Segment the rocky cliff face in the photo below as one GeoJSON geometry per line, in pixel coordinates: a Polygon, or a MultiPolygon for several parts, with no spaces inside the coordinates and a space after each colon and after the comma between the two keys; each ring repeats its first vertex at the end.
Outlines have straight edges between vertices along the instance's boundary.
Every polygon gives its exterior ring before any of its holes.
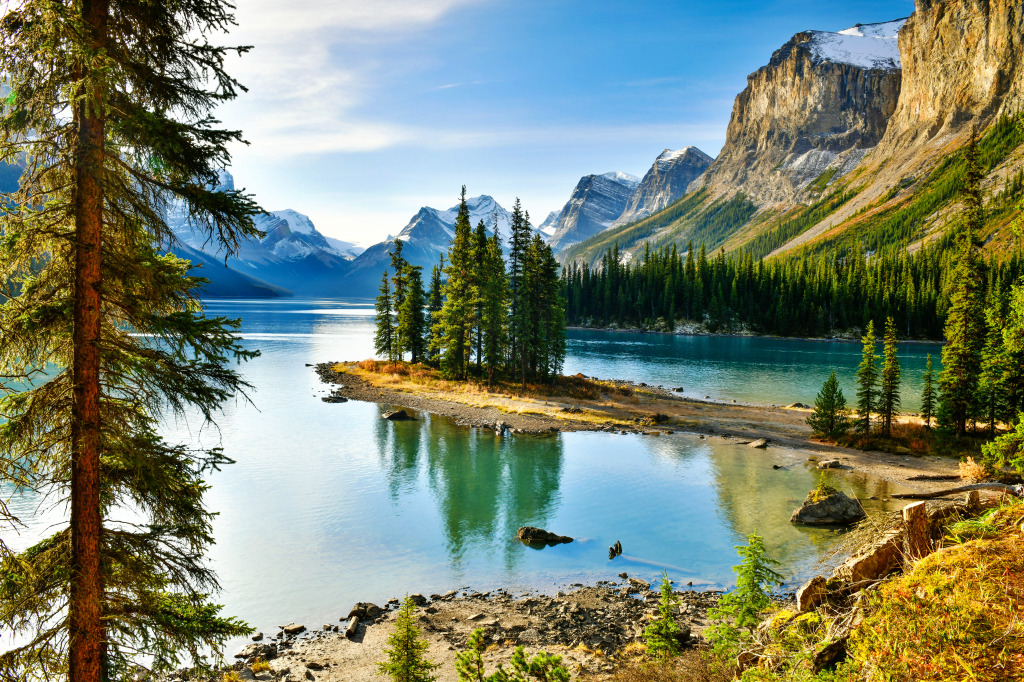
{"type": "Polygon", "coordinates": [[[703,173],[712,163],[713,159],[696,147],[689,146],[682,149],[673,151],[665,149],[645,175],[628,201],[625,210],[613,223],[613,227],[634,222],[659,211],[678,199],[686,192],[688,186],[703,173]]]}
{"type": "Polygon", "coordinates": [[[1013,114],[1024,110],[1024,7],[1019,0],[917,0],[915,11],[899,34],[900,59],[903,66],[901,93],[883,137],[865,166],[866,187],[840,210],[781,249],[796,248],[851,218],[901,183],[912,190],[946,156],[968,142],[973,131],[982,132],[1002,114],[1013,114]]]}
{"type": "Polygon", "coordinates": [[[859,25],[837,33],[818,31],[800,32],[774,54],[768,64],[749,76],[747,87],[736,99],[724,149],[702,178],[692,184],[690,190],[705,187],[714,195],[742,191],[760,205],[801,201],[807,186],[827,172],[832,182],[850,170],[882,139],[900,94],[901,76],[897,36],[904,19],[880,24],[859,25]]]}
{"type": "Polygon", "coordinates": [[[601,175],[588,175],[581,178],[568,201],[551,224],[546,221],[542,227],[555,228],[549,242],[552,248],[558,251],[611,227],[613,223],[622,213],[639,182],[636,177],[623,173],[612,172],[601,175]]]}

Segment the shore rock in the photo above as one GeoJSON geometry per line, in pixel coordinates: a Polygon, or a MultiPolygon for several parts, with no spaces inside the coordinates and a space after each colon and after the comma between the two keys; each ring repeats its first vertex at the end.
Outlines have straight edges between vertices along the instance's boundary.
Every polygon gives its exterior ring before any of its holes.
{"type": "Polygon", "coordinates": [[[528,544],[546,544],[551,545],[574,542],[572,537],[558,535],[540,528],[526,526],[519,528],[516,535],[516,539],[528,544]]]}
{"type": "Polygon", "coordinates": [[[817,489],[809,492],[802,506],[793,512],[790,522],[810,525],[848,525],[865,518],[866,514],[862,506],[856,498],[851,498],[841,491],[830,489],[823,496],[817,489]]]}
{"type": "Polygon", "coordinates": [[[768,445],[768,439],[761,438],[748,443],[749,447],[760,449],[765,449],[768,445]]]}
{"type": "Polygon", "coordinates": [[[403,409],[393,411],[384,413],[382,416],[383,419],[391,421],[395,421],[412,420],[413,418],[403,409]]]}

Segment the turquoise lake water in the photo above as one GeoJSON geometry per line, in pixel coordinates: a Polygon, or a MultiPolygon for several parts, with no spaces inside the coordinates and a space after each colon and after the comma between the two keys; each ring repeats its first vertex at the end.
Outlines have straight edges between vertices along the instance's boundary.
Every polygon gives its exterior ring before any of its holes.
{"type": "MultiPolygon", "coordinates": [[[[242,317],[245,344],[263,354],[240,369],[256,388],[251,400],[228,403],[216,429],[189,422],[167,425],[170,438],[222,447],[237,463],[212,476],[207,502],[218,514],[210,557],[222,581],[225,610],[266,631],[293,620],[315,627],[346,615],[354,601],[381,601],[410,592],[434,593],[462,587],[557,590],[570,583],[612,579],[622,571],[651,580],[666,569],[677,583],[726,588],[732,583],[735,545],[756,529],[791,583],[810,575],[835,542],[835,532],[791,526],[787,519],[820,475],[806,466],[804,454],[775,447],[763,452],[689,435],[650,436],[579,433],[501,438],[423,414],[418,421],[393,423],[378,418],[384,407],[368,403],[327,404],[319,399],[325,392],[309,364],[372,356],[372,310],[342,302],[286,299],[274,301],[214,301],[207,312],[242,317]],[[577,538],[573,543],[536,551],[512,539],[521,525],[538,526],[577,538]],[[618,539],[624,554],[609,562],[606,549],[618,539]]],[[[851,398],[859,344],[762,339],[571,332],[565,371],[685,387],[689,395],[767,404],[811,401],[830,370],[836,367],[851,398]]],[[[16,497],[12,510],[30,520],[29,529],[11,544],[27,547],[61,516],[59,509],[37,514],[38,500],[16,497]]],[[[911,345],[903,349],[906,408],[914,409],[926,352],[938,353],[938,346],[911,345]]],[[[862,497],[887,497],[889,485],[848,472],[831,474],[830,482],[862,497]]]]}

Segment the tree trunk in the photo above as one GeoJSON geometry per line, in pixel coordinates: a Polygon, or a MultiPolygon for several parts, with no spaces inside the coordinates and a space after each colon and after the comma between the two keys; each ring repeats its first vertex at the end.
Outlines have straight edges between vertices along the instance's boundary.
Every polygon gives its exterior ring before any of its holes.
{"type": "MultiPolygon", "coordinates": [[[[100,554],[102,525],[100,491],[100,400],[101,254],[104,197],[103,182],[103,148],[105,132],[102,91],[97,88],[76,105],[75,115],[78,140],[76,160],[75,227],[75,288],[73,310],[73,357],[72,364],[73,398],[71,421],[72,452],[71,459],[71,510],[72,574],[70,578],[69,682],[101,682],[104,678],[104,631],[102,619],[104,591],[100,554]]],[[[91,36],[91,47],[99,50],[106,46],[108,0],[84,0],[82,8],[84,22],[91,36]]],[[[80,68],[86,73],[90,70],[83,64],[80,68]]]]}

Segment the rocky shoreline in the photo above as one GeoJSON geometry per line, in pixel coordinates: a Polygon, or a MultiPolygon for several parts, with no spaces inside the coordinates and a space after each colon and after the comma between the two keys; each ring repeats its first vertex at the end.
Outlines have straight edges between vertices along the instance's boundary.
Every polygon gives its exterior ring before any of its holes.
{"type": "MultiPolygon", "coordinates": [[[[553,596],[535,592],[513,594],[503,589],[481,593],[467,589],[428,596],[410,595],[417,605],[416,621],[430,645],[427,656],[443,664],[437,672],[441,681],[455,680],[454,659],[475,629],[483,629],[488,649],[485,655],[488,671],[509,660],[516,646],[522,645],[530,654],[541,650],[560,655],[574,677],[598,679],[614,670],[617,654],[642,638],[643,630],[656,613],[659,600],[658,586],[622,573],[616,581],[601,581],[591,586],[575,584],[553,596]]],[[[240,678],[281,682],[363,680],[374,679],[376,661],[381,660],[400,599],[395,598],[383,605],[357,603],[349,613],[340,614],[338,622],[315,627],[298,624],[283,625],[274,634],[260,633],[235,657],[236,661],[230,669],[238,672],[240,678]],[[249,668],[259,657],[269,662],[269,669],[255,674],[249,668]],[[355,627],[347,628],[354,618],[355,627]]],[[[707,611],[716,605],[721,591],[693,591],[684,586],[675,590],[681,601],[676,616],[687,646],[703,646],[706,642],[702,634],[709,623],[707,611]]],[[[192,672],[182,670],[167,679],[184,682],[192,672]]],[[[218,682],[220,672],[207,680],[218,682]]]]}

